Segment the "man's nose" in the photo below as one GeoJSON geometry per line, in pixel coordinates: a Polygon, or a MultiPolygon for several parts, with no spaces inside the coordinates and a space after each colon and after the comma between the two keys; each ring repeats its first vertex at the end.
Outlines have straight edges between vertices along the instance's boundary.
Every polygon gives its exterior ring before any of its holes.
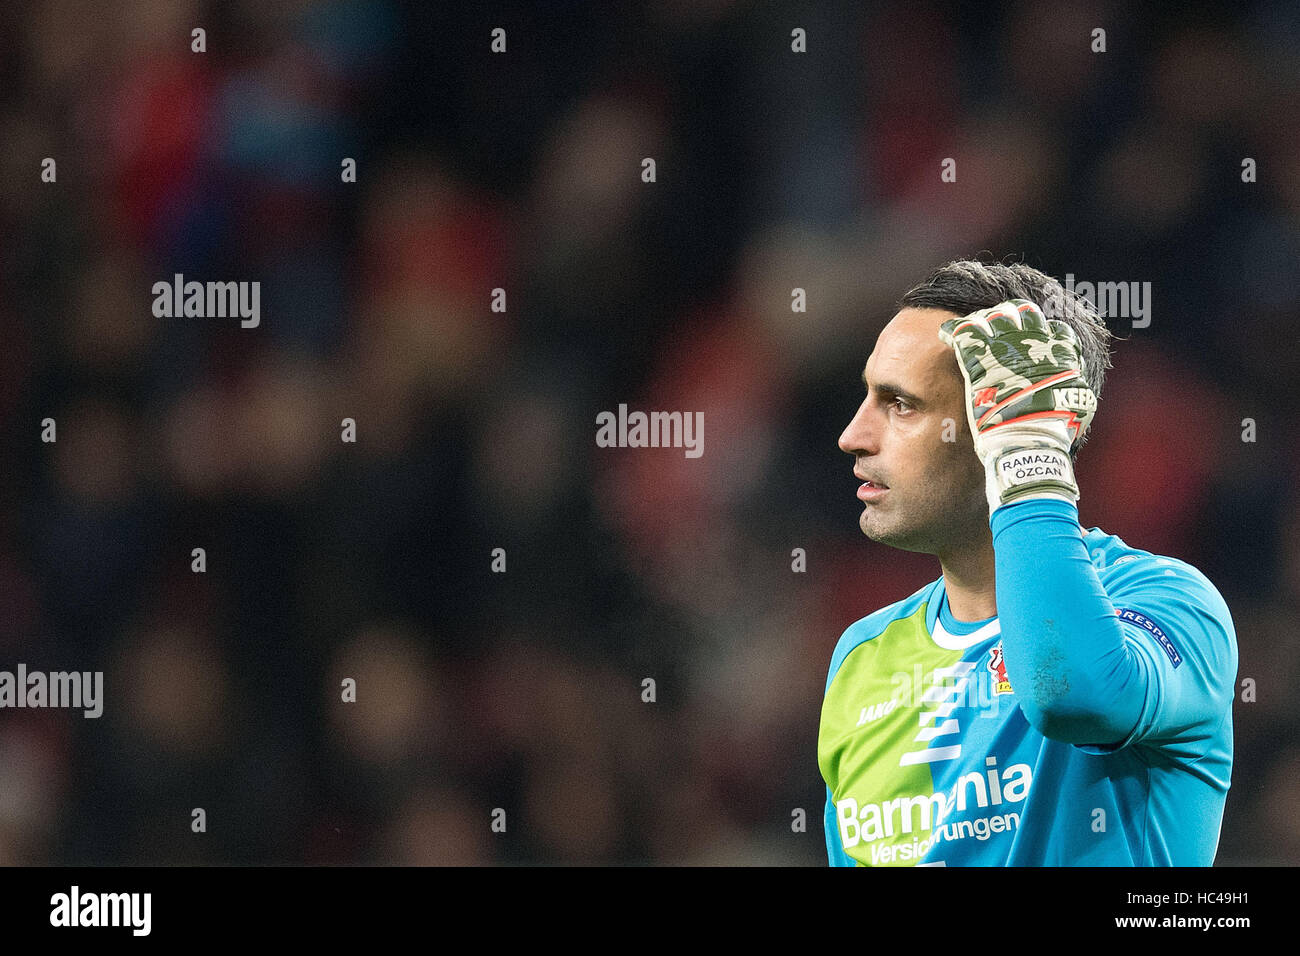
{"type": "Polygon", "coordinates": [[[863,454],[875,454],[878,450],[878,433],[868,399],[864,399],[856,413],[838,440],[838,447],[844,452],[852,455],[863,454]]]}

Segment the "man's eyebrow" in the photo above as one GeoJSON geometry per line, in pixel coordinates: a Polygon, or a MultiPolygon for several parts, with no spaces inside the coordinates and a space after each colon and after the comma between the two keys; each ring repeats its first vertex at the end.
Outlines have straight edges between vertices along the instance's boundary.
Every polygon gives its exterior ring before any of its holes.
{"type": "MultiPolygon", "coordinates": [[[[903,398],[911,404],[919,407],[925,404],[924,400],[919,397],[896,385],[885,383],[879,383],[875,386],[877,392],[903,398]]],[[[864,369],[861,378],[865,388],[871,389],[864,369]]]]}

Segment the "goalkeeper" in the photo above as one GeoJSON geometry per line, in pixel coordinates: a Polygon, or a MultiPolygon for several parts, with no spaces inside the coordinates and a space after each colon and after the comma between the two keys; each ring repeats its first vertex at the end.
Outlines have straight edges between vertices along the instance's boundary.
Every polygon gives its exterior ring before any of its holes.
{"type": "Polygon", "coordinates": [[[881,332],[863,373],[866,397],[838,442],[854,458],[863,533],[877,542],[938,557],[942,576],[913,594],[856,622],[845,631],[832,656],[820,721],[818,759],[826,787],[825,833],[832,865],[998,865],[1209,866],[1215,858],[1232,762],[1232,709],[1238,653],[1230,613],[1212,583],[1184,561],[1150,554],[1079,520],[1075,459],[1094,415],[1108,359],[1109,333],[1091,306],[1028,266],[959,261],[946,265],[904,296],[899,311],[881,332]]]}

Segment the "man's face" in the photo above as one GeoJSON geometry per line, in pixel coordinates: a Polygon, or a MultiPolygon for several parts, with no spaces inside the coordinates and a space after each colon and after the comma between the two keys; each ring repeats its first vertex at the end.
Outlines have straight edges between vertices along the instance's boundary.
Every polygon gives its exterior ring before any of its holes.
{"type": "Polygon", "coordinates": [[[868,394],[838,441],[839,448],[855,457],[855,474],[885,489],[859,488],[864,507],[859,524],[868,538],[900,549],[932,554],[946,552],[952,543],[971,540],[971,536],[987,532],[988,508],[984,491],[984,468],[975,454],[965,412],[964,385],[953,350],[938,339],[939,325],[957,314],[939,309],[902,308],[882,330],[862,375],[868,394]]]}

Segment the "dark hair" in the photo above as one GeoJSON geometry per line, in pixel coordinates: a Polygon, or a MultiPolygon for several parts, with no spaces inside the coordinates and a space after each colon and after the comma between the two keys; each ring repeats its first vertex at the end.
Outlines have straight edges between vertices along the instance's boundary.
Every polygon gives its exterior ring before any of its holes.
{"type": "MultiPolygon", "coordinates": [[[[904,293],[898,308],[925,308],[942,309],[964,316],[1014,298],[1028,299],[1038,305],[1047,319],[1064,320],[1076,334],[1082,365],[1081,374],[1099,400],[1107,371],[1111,366],[1109,346],[1113,336],[1093,305],[1073,291],[1066,290],[1059,281],[1025,264],[957,260],[940,267],[925,280],[904,293]]],[[[1072,460],[1086,439],[1086,434],[1071,453],[1072,460]]]]}

